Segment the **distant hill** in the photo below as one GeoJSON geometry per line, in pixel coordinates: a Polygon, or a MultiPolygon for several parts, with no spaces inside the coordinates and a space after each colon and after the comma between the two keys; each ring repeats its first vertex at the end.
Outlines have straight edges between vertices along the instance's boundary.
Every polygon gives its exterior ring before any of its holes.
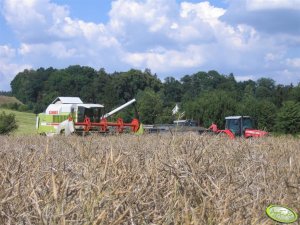
{"type": "Polygon", "coordinates": [[[5,104],[11,103],[24,104],[16,98],[14,97],[12,97],[0,95],[0,105],[5,104]]]}

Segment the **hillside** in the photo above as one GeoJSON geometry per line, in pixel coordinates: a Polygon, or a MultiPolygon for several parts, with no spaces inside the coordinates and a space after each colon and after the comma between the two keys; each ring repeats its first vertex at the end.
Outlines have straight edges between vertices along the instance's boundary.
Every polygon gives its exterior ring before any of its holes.
{"type": "Polygon", "coordinates": [[[7,109],[1,109],[0,107],[0,113],[3,111],[8,114],[9,113],[13,113],[16,115],[17,125],[18,123],[18,128],[15,132],[16,135],[25,135],[36,134],[35,124],[36,118],[35,114],[31,113],[24,112],[20,112],[7,109]]]}
{"type": "Polygon", "coordinates": [[[0,105],[5,104],[13,103],[24,104],[16,98],[14,97],[4,96],[0,95],[0,105]]]}

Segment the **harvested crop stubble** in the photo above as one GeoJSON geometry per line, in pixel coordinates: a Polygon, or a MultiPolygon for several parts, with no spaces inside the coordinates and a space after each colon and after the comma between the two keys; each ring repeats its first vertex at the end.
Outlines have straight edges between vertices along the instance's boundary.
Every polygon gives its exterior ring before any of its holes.
{"type": "Polygon", "coordinates": [[[129,135],[112,136],[106,137],[93,135],[86,137],[73,136],[69,137],[60,136],[49,138],[40,136],[24,137],[0,136],[0,202],[0,224],[207,224],[275,224],[265,214],[265,209],[270,203],[286,205],[300,212],[300,159],[299,140],[291,137],[268,138],[247,140],[241,139],[234,140],[191,133],[189,134],[170,134],[135,136],[129,135]]]}

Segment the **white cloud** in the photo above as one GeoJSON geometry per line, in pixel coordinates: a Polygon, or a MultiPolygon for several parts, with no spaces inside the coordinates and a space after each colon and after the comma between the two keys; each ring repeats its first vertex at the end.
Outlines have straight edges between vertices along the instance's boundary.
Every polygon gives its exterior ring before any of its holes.
{"type": "Polygon", "coordinates": [[[275,70],[272,74],[272,78],[278,82],[276,83],[283,84],[290,84],[292,83],[296,85],[296,84],[300,83],[300,77],[299,70],[295,70],[288,68],[285,69],[276,71],[275,70]]]}
{"type": "Polygon", "coordinates": [[[300,1],[298,0],[247,0],[247,8],[250,10],[258,10],[275,9],[300,9],[300,1]]]}
{"type": "Polygon", "coordinates": [[[16,52],[15,49],[8,47],[10,46],[4,45],[0,45],[0,58],[4,60],[8,58],[8,59],[14,57],[16,52]]]}
{"type": "Polygon", "coordinates": [[[4,0],[3,7],[3,13],[5,18],[7,22],[13,30],[17,33],[18,37],[21,41],[32,42],[45,42],[57,37],[51,33],[51,26],[59,26],[69,14],[68,8],[65,6],[61,6],[52,3],[48,0],[25,0],[21,1],[17,0],[4,0]]]}
{"type": "Polygon", "coordinates": [[[216,37],[215,31],[221,24],[219,17],[224,14],[225,10],[221,8],[214,7],[207,2],[196,3],[182,2],[180,5],[178,14],[175,20],[171,26],[172,29],[176,23],[176,29],[168,30],[170,29],[165,29],[167,33],[166,34],[169,38],[173,39],[177,42],[185,43],[188,44],[192,43],[209,42],[213,41],[216,37]]]}
{"type": "Polygon", "coordinates": [[[70,13],[67,6],[62,6],[52,3],[48,0],[29,0],[25,1],[11,0],[6,0],[4,3],[3,10],[5,18],[8,23],[17,34],[19,40],[26,44],[49,44],[60,41],[63,46],[66,42],[70,42],[74,41],[73,48],[76,48],[77,41],[82,43],[81,45],[94,42],[95,45],[99,46],[110,47],[117,44],[117,41],[107,33],[106,27],[102,24],[90,23],[70,18],[70,13]]]}
{"type": "Polygon", "coordinates": [[[300,58],[288,58],[286,61],[287,65],[292,67],[295,68],[300,68],[300,58]]]}
{"type": "Polygon", "coordinates": [[[256,78],[252,75],[247,75],[249,76],[235,76],[235,79],[238,81],[242,81],[240,82],[249,80],[253,80],[256,78]]]}
{"type": "Polygon", "coordinates": [[[170,70],[170,66],[174,70],[181,68],[188,68],[199,67],[205,62],[204,58],[205,54],[201,46],[192,46],[194,45],[186,47],[185,51],[168,50],[164,49],[152,50],[148,52],[138,53],[126,53],[124,59],[125,62],[139,68],[150,68],[154,70],[154,71],[167,72],[170,70]]]}
{"type": "Polygon", "coordinates": [[[19,50],[18,48],[18,53],[23,56],[24,56],[31,53],[32,50],[29,44],[22,43],[20,46],[19,50]]]}
{"type": "Polygon", "coordinates": [[[0,90],[9,90],[9,85],[8,85],[12,79],[17,73],[22,71],[26,68],[30,68],[32,67],[28,64],[24,64],[12,63],[15,59],[17,50],[5,45],[0,45],[0,90]]]}
{"type": "MultiPolygon", "coordinates": [[[[72,18],[69,7],[53,3],[49,0],[3,0],[3,15],[9,25],[16,33],[16,37],[20,42],[19,47],[9,49],[8,45],[0,46],[0,58],[8,59],[0,66],[9,65],[11,69],[3,69],[2,76],[30,64],[35,67],[65,67],[72,64],[88,65],[96,68],[105,67],[107,71],[124,70],[134,67],[140,69],[149,68],[160,76],[169,75],[183,75],[179,72],[215,69],[223,73],[232,73],[240,75],[238,79],[254,78],[254,74],[261,76],[271,69],[276,74],[290,67],[299,68],[299,56],[285,60],[289,51],[288,43],[299,46],[300,42],[299,36],[283,32],[278,35],[266,35],[260,30],[274,23],[274,15],[269,13],[271,23],[264,24],[265,20],[253,23],[257,19],[254,11],[278,7],[289,8],[291,3],[295,3],[296,9],[300,3],[296,3],[291,0],[281,1],[277,0],[253,1],[243,0],[237,1],[229,0],[231,6],[227,9],[214,6],[207,1],[196,3],[186,1],[179,4],[174,0],[113,0],[109,14],[109,20],[106,24],[93,22],[85,22],[84,18],[76,19],[72,18]],[[233,15],[236,22],[232,23],[224,19],[228,14],[233,15]]],[[[292,69],[289,76],[296,76],[292,69]]],[[[4,76],[12,78],[12,74],[4,76]]]]}
{"type": "Polygon", "coordinates": [[[24,61],[29,62],[37,67],[44,66],[56,66],[60,67],[67,66],[73,63],[105,67],[102,63],[111,57],[108,56],[109,50],[112,55],[118,52],[119,46],[118,40],[108,32],[107,27],[103,24],[99,24],[71,18],[67,6],[62,6],[52,3],[48,0],[28,1],[5,0],[3,4],[3,13],[5,18],[10,26],[15,32],[21,43],[17,51],[18,57],[22,57],[24,61]]]}
{"type": "Polygon", "coordinates": [[[10,90],[9,85],[14,76],[25,69],[30,69],[31,67],[30,65],[24,64],[10,63],[6,63],[2,61],[0,61],[0,90],[8,91],[10,90]]]}
{"type": "Polygon", "coordinates": [[[269,61],[267,62],[271,61],[275,61],[278,57],[276,54],[271,53],[267,53],[265,56],[265,61],[269,61]]]}
{"type": "Polygon", "coordinates": [[[193,3],[184,2],[176,7],[171,4],[170,6],[163,1],[153,5],[152,1],[135,1],[131,0],[123,1],[119,0],[114,2],[113,8],[110,13],[111,19],[110,26],[117,38],[122,43],[123,57],[122,61],[139,68],[148,67],[159,73],[170,73],[179,69],[194,69],[194,70],[207,68],[212,64],[220,67],[226,61],[231,60],[231,64],[241,67],[234,58],[239,58],[246,51],[257,49],[255,46],[259,40],[259,36],[251,26],[241,25],[233,28],[219,19],[225,13],[224,9],[212,6],[209,2],[193,3]],[[150,28],[156,24],[160,24],[161,29],[153,34],[154,30],[150,28]],[[157,23],[157,15],[164,15],[164,23],[157,23]]]}
{"type": "Polygon", "coordinates": [[[263,34],[274,35],[280,35],[299,36],[300,30],[299,22],[300,20],[300,1],[298,0],[233,0],[228,0],[230,3],[230,5],[222,18],[222,20],[235,26],[239,24],[246,24],[251,26],[263,34]]]}
{"type": "Polygon", "coordinates": [[[170,16],[173,15],[173,11],[176,10],[176,6],[175,1],[171,0],[147,0],[143,1],[129,0],[118,0],[112,2],[112,8],[109,14],[110,16],[110,25],[113,31],[119,34],[125,34],[126,29],[128,28],[128,24],[135,23],[140,23],[145,25],[145,30],[152,32],[156,32],[162,29],[170,23],[170,16]]]}
{"type": "Polygon", "coordinates": [[[192,18],[190,19],[198,18],[204,22],[206,22],[213,26],[215,24],[219,22],[219,17],[223,15],[226,11],[225,9],[212,6],[209,2],[205,1],[206,2],[195,3],[197,4],[186,2],[181,3],[181,9],[180,16],[183,18],[192,18]]]}

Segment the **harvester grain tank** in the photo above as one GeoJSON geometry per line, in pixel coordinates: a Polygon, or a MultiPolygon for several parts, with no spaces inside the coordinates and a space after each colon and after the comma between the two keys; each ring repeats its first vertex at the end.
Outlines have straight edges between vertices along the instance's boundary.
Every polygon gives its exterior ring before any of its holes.
{"type": "Polygon", "coordinates": [[[104,106],[100,104],[91,104],[83,103],[79,97],[58,97],[47,107],[45,112],[38,114],[36,124],[37,131],[41,134],[52,134],[65,132],[67,133],[78,132],[76,133],[87,132],[108,132],[110,128],[115,127],[116,132],[122,132],[127,127],[131,128],[133,132],[137,131],[139,127],[139,122],[137,119],[133,119],[131,123],[124,123],[120,117],[116,122],[108,122],[107,118],[117,112],[135,102],[137,100],[133,99],[110,112],[103,115],[104,106]]]}

